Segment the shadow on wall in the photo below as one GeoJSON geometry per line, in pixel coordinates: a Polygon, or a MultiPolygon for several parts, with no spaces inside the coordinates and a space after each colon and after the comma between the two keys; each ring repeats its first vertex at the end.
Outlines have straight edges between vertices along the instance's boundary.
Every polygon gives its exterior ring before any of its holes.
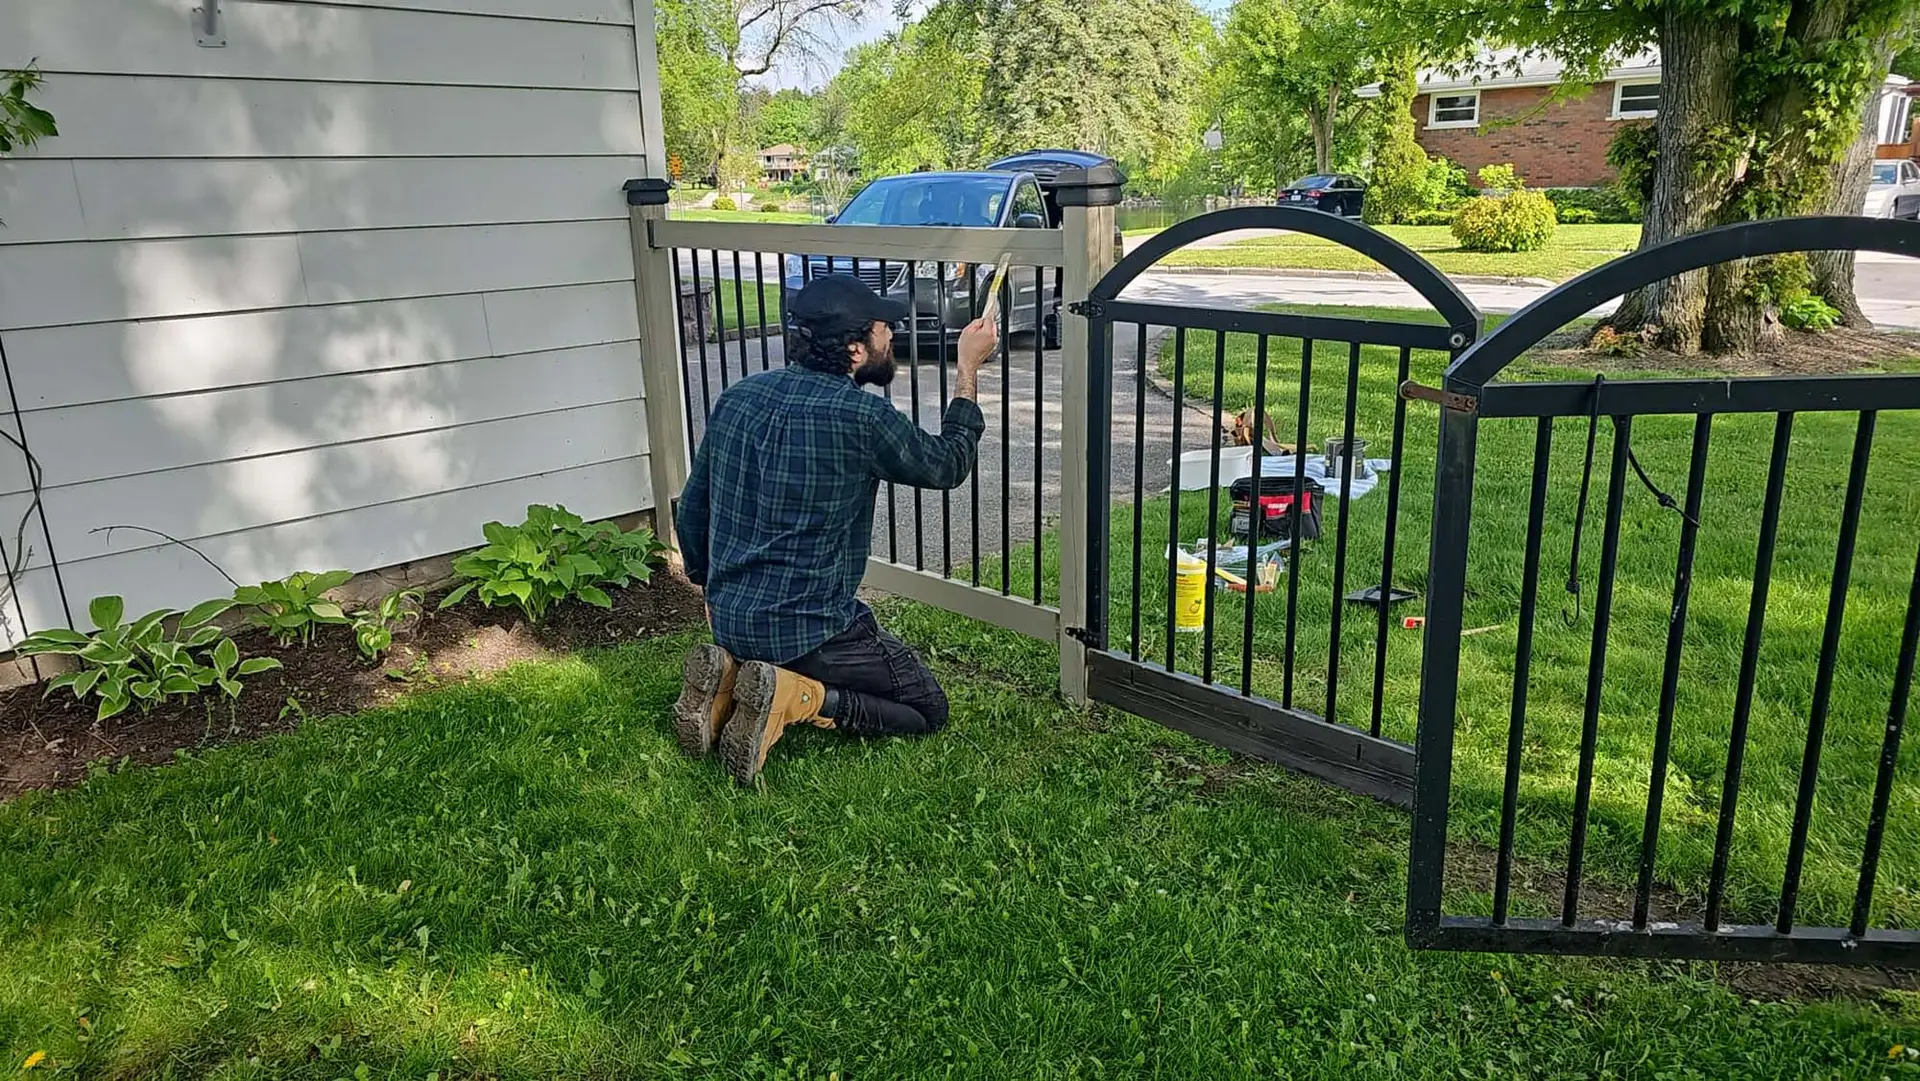
{"type": "MultiPolygon", "coordinates": [[[[397,46],[365,32],[377,10],[290,5],[229,6],[229,48],[196,50],[177,2],[80,0],[70,5],[28,5],[25,38],[48,77],[43,103],[59,117],[64,134],[0,169],[0,219],[45,219],[17,238],[67,242],[13,247],[13,228],[0,232],[0,320],[25,433],[45,472],[44,517],[24,531],[30,554],[19,592],[29,628],[67,622],[48,556],[48,533],[61,561],[67,605],[82,620],[87,595],[126,591],[133,606],[183,604],[230,588],[197,558],[137,533],[91,534],[112,523],[141,525],[194,541],[242,581],[313,565],[379,566],[447,549],[477,535],[480,520],[435,520],[445,503],[391,506],[376,518],[344,512],[592,462],[596,445],[619,443],[614,416],[523,423],[529,413],[637,397],[637,365],[619,363],[617,340],[557,351],[538,344],[529,324],[568,303],[565,319],[631,323],[631,287],[567,290],[572,296],[488,296],[527,284],[507,254],[533,243],[575,244],[589,227],[611,234],[580,259],[583,282],[625,249],[624,227],[599,224],[384,230],[393,225],[448,226],[444,183],[462,163],[392,156],[421,153],[417,129],[440,127],[431,149],[477,155],[497,150],[497,118],[463,117],[464,132],[433,121],[499,91],[227,78],[139,78],[86,73],[141,70],[215,76],[271,69],[377,79],[397,46]],[[87,27],[110,6],[125,32],[108,44],[87,27]]],[[[15,525],[33,504],[25,463],[12,451],[0,456],[0,542],[19,560],[15,525]]],[[[637,141],[634,112],[608,102],[569,114],[605,155],[637,141]]],[[[606,182],[606,217],[624,219],[616,180],[606,182]]],[[[581,166],[588,184],[626,169],[616,158],[610,167],[581,166]]],[[[412,22],[466,18],[405,13],[412,22]]],[[[531,204],[518,220],[540,220],[541,207],[531,204]]],[[[7,632],[22,614],[5,604],[7,632]]]]}

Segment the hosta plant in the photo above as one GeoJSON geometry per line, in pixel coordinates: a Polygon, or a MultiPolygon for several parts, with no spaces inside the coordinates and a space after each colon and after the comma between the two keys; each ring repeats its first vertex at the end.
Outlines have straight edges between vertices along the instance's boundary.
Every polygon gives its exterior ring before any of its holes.
{"type": "Polygon", "coordinates": [[[123,598],[105,595],[90,602],[89,613],[96,630],[88,634],[66,629],[45,630],[28,637],[15,649],[20,656],[62,655],[75,657],[81,668],[49,681],[46,694],[67,688],[79,700],[97,699],[97,719],[108,719],[137,704],[144,710],[172,697],[191,697],[216,686],[231,699],[240,696],[243,678],[281,666],[275,658],[240,658],[237,646],[210,622],[233,605],[227,598],[206,602],[185,613],[167,609],[156,610],[126,624],[123,598]]]}
{"type": "Polygon", "coordinates": [[[455,560],[454,571],[466,581],[441,601],[442,609],[459,603],[471,594],[489,606],[517,606],[530,622],[539,622],[554,603],[575,598],[604,609],[613,606],[605,586],[622,587],[648,580],[664,549],[650,530],[622,531],[610,523],[588,523],[563,507],[529,506],[525,523],[512,527],[494,521],[483,527],[487,545],[455,560]]]}
{"type": "Polygon", "coordinates": [[[350,622],[340,605],[325,599],[325,594],[349,581],[353,576],[348,570],[325,572],[297,572],[281,580],[240,587],[234,593],[234,605],[249,609],[248,622],[265,629],[283,645],[291,645],[296,640],[309,645],[315,632],[321,625],[344,625],[350,622]]]}
{"type": "Polygon", "coordinates": [[[356,645],[368,662],[375,662],[391,647],[395,628],[404,621],[418,616],[422,596],[421,592],[409,590],[392,593],[383,598],[375,605],[354,614],[353,623],[356,645]]]}

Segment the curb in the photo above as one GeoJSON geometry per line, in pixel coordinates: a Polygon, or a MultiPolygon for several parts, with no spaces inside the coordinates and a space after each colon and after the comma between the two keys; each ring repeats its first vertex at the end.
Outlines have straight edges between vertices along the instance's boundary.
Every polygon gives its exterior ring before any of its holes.
{"type": "MultiPolygon", "coordinates": [[[[1156,266],[1143,273],[1172,275],[1292,278],[1321,278],[1339,280],[1405,282],[1399,276],[1388,272],[1344,271],[1306,268],[1230,267],[1156,266]]],[[[1543,278],[1484,275],[1443,275],[1453,282],[1460,283],[1549,289],[1561,284],[1543,278]]]]}

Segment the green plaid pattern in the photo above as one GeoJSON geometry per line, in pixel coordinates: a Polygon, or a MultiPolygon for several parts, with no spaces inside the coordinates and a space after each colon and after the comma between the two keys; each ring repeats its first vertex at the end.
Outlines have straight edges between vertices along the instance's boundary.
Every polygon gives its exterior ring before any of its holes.
{"type": "Polygon", "coordinates": [[[750,377],[728,388],[715,405],[674,518],[688,577],[706,590],[716,641],[738,658],[782,664],[801,658],[849,628],[856,616],[856,594],[869,554],[876,495],[882,481],[929,489],[952,489],[966,480],[974,467],[985,418],[973,400],[955,399],[946,409],[939,435],[926,432],[885,398],[862,390],[848,377],[791,366],[750,377]]]}

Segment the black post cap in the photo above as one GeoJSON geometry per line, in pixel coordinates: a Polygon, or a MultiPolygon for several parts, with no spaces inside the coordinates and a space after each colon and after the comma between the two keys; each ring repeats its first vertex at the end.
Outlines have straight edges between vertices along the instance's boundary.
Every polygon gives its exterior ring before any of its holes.
{"type": "Polygon", "coordinates": [[[1109,162],[1087,168],[1075,168],[1062,170],[1055,179],[1053,185],[1059,205],[1063,207],[1095,207],[1114,206],[1121,203],[1126,177],[1116,164],[1109,162]]]}
{"type": "Polygon", "coordinates": [[[669,201],[669,192],[672,186],[668,180],[654,178],[638,178],[627,180],[623,186],[626,196],[627,204],[631,206],[660,206],[667,205],[669,201]]]}

